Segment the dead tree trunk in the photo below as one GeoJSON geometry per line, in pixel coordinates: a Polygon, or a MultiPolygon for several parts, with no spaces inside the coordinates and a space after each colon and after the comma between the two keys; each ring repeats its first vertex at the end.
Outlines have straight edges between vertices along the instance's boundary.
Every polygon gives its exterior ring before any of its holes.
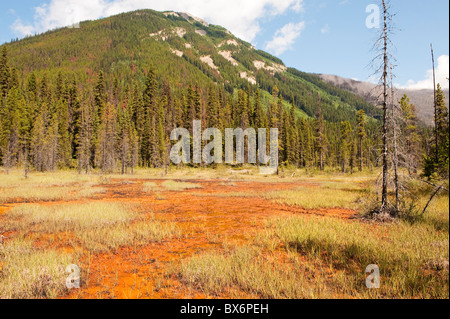
{"type": "Polygon", "coordinates": [[[434,106],[435,126],[435,163],[437,164],[439,160],[438,143],[439,143],[438,132],[438,112],[437,108],[436,91],[436,87],[435,68],[434,53],[432,44],[430,44],[431,48],[432,65],[433,73],[433,81],[434,101],[434,106]]]}
{"type": "Polygon", "coordinates": [[[395,208],[398,213],[399,207],[399,179],[398,168],[399,162],[398,158],[397,137],[397,124],[395,110],[395,95],[393,83],[393,79],[392,68],[391,69],[391,95],[392,115],[391,113],[392,119],[393,141],[393,160],[394,176],[395,198],[395,208]]]}
{"type": "Polygon", "coordinates": [[[383,81],[383,122],[382,135],[383,139],[382,162],[382,201],[381,206],[380,213],[386,212],[388,207],[388,143],[387,139],[388,131],[387,127],[388,123],[388,114],[387,110],[388,96],[388,84],[387,80],[388,72],[388,35],[387,12],[387,8],[385,0],[382,1],[383,9],[384,22],[383,35],[383,73],[382,77],[383,81]]]}
{"type": "Polygon", "coordinates": [[[424,208],[423,213],[422,211],[422,215],[424,215],[429,206],[433,199],[439,192],[443,187],[444,186],[439,186],[436,190],[432,195],[424,208]]]}

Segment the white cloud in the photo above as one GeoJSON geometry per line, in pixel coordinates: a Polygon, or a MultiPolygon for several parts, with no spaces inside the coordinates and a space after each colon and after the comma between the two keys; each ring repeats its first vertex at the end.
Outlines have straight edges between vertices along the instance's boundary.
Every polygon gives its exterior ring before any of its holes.
{"type": "Polygon", "coordinates": [[[330,27],[327,23],[321,30],[322,35],[323,34],[326,34],[330,32],[330,27]]]}
{"type": "Polygon", "coordinates": [[[276,55],[280,55],[287,50],[291,48],[295,41],[300,35],[305,26],[304,21],[299,23],[291,23],[287,24],[282,28],[276,31],[272,40],[266,44],[266,50],[272,52],[276,55]]]}
{"type": "Polygon", "coordinates": [[[238,37],[251,42],[260,31],[259,19],[284,14],[287,10],[302,11],[303,0],[222,0],[218,1],[206,0],[167,0],[163,1],[157,0],[50,0],[50,3],[35,8],[34,23],[25,26],[19,19],[11,26],[18,34],[23,35],[42,32],[47,30],[70,25],[83,20],[90,20],[139,9],[152,9],[160,11],[170,10],[190,13],[211,23],[221,25],[228,29],[238,37]]]}
{"type": "Polygon", "coordinates": [[[34,31],[34,29],[32,26],[23,24],[20,18],[18,18],[13,24],[11,27],[12,29],[17,31],[19,34],[24,35],[32,35],[34,31]]]}
{"type": "MultiPolygon", "coordinates": [[[[436,74],[436,83],[440,84],[442,88],[449,89],[449,80],[448,82],[449,74],[449,55],[442,55],[437,59],[436,74]]],[[[431,69],[426,72],[425,79],[421,81],[417,81],[409,80],[406,85],[400,87],[400,88],[417,90],[424,89],[433,89],[433,70],[431,69]]]]}

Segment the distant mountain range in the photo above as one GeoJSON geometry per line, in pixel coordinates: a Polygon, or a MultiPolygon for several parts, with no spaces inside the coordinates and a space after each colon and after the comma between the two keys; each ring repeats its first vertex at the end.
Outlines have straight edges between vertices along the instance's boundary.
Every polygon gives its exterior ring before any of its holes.
{"type": "MultiPolygon", "coordinates": [[[[426,89],[420,90],[396,89],[397,101],[405,94],[409,97],[411,102],[415,105],[418,118],[429,125],[433,125],[434,121],[434,109],[433,105],[434,101],[434,94],[433,90],[428,90],[426,89]]],[[[320,78],[328,83],[363,97],[368,103],[376,104],[376,100],[381,92],[377,86],[368,82],[363,82],[332,75],[327,75],[321,74],[320,78]]],[[[445,88],[444,93],[445,94],[447,106],[449,101],[449,90],[445,88]]]]}

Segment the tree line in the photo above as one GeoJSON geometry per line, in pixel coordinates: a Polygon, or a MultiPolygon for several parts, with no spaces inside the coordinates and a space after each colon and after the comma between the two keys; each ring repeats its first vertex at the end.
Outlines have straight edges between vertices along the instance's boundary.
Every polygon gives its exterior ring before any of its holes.
{"type": "MultiPolygon", "coordinates": [[[[99,71],[91,81],[80,81],[74,74],[61,72],[52,76],[45,74],[38,79],[34,72],[21,79],[14,67],[9,66],[7,50],[4,46],[0,58],[0,163],[7,171],[14,166],[31,167],[38,171],[47,171],[62,168],[74,168],[87,173],[92,169],[99,169],[105,173],[117,172],[130,173],[137,167],[167,167],[171,164],[169,158],[170,148],[174,142],[169,139],[172,129],[183,127],[192,130],[193,120],[200,120],[204,128],[218,128],[223,132],[225,128],[279,128],[279,163],[284,166],[323,170],[327,167],[350,173],[380,166],[380,123],[360,109],[353,118],[346,121],[333,122],[325,120],[320,95],[315,98],[319,101],[313,118],[301,118],[297,116],[295,102],[287,103],[276,85],[272,89],[272,95],[268,97],[260,90],[252,86],[229,93],[224,87],[217,84],[201,87],[196,83],[184,85],[171,85],[151,67],[147,70],[145,83],[134,81],[127,83],[99,71]]],[[[420,167],[423,154],[434,150],[426,150],[426,129],[419,125],[414,108],[406,96],[397,103],[401,120],[401,131],[404,136],[405,148],[402,154],[402,165],[414,175],[420,167]]],[[[441,128],[442,162],[432,166],[448,171],[448,157],[444,159],[444,144],[448,148],[448,118],[442,92],[438,91],[438,102],[443,103],[441,128]]],[[[429,161],[425,155],[425,164],[429,161]]]]}

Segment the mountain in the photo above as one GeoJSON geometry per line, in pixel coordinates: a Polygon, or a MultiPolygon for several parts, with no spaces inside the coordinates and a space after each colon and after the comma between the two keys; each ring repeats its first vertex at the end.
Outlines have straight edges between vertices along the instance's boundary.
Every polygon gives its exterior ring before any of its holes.
{"type": "Polygon", "coordinates": [[[118,80],[120,85],[131,84],[134,80],[144,84],[147,70],[153,65],[158,78],[176,87],[184,88],[190,84],[198,83],[202,87],[207,87],[213,83],[220,83],[231,95],[238,89],[245,89],[250,85],[259,87],[262,92],[262,100],[266,104],[276,86],[286,103],[292,103],[297,107],[296,112],[299,117],[314,118],[320,103],[325,119],[331,122],[355,121],[355,114],[357,110],[363,109],[369,117],[379,118],[380,111],[365,99],[358,95],[322,80],[319,76],[301,72],[295,69],[286,67],[282,61],[268,53],[255,48],[250,44],[235,37],[227,30],[222,27],[210,24],[187,13],[171,12],[159,12],[151,10],[140,10],[93,21],[81,22],[80,28],[62,28],[6,44],[10,63],[17,71],[22,83],[33,71],[38,79],[45,76],[55,79],[58,73],[73,74],[82,85],[92,85],[101,70],[105,75],[106,86],[112,90],[114,80],[118,80]]]}
{"type": "MultiPolygon", "coordinates": [[[[421,90],[396,89],[396,95],[399,100],[405,93],[410,99],[411,103],[415,105],[418,118],[428,125],[433,125],[434,121],[434,91],[425,89],[421,90]]],[[[351,79],[344,78],[334,75],[329,75],[321,74],[320,78],[330,84],[363,97],[368,103],[375,104],[376,102],[376,97],[380,95],[380,90],[376,85],[371,83],[358,81],[351,79]]],[[[444,92],[447,105],[449,101],[449,91],[447,88],[444,92]]]]}

